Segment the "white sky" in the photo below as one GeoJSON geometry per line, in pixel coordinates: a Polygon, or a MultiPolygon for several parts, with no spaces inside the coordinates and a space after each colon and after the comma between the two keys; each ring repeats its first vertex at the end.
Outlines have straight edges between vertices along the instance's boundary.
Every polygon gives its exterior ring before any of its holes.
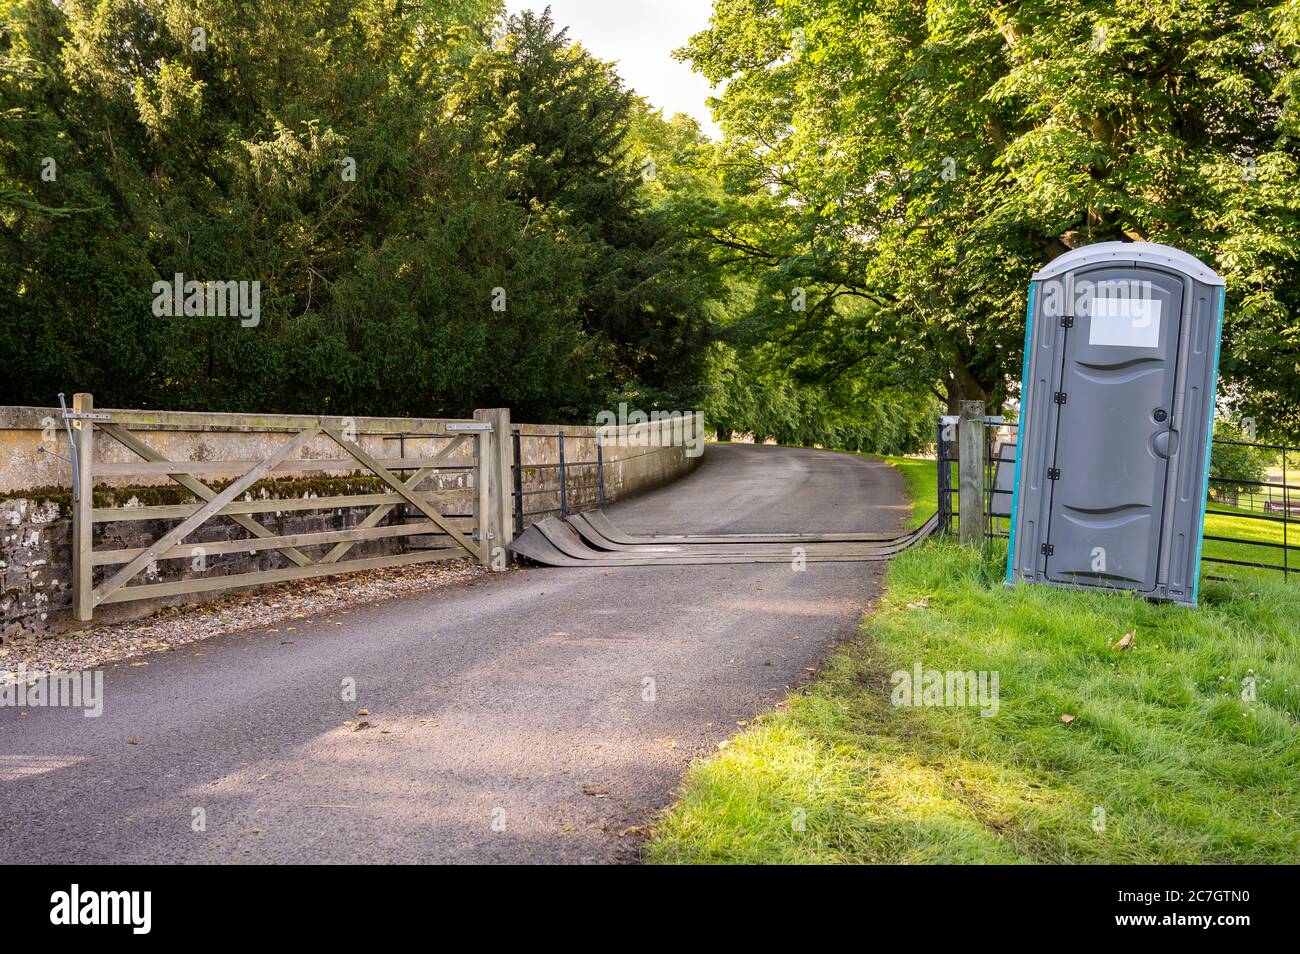
{"type": "Polygon", "coordinates": [[[569,39],[579,41],[599,59],[614,61],[625,84],[665,112],[666,118],[681,111],[697,118],[708,135],[719,136],[704,100],[713,93],[707,80],[670,56],[673,50],[685,44],[689,37],[707,26],[712,9],[712,0],[505,0],[510,14],[527,8],[540,13],[549,4],[557,28],[569,27],[569,39]]]}

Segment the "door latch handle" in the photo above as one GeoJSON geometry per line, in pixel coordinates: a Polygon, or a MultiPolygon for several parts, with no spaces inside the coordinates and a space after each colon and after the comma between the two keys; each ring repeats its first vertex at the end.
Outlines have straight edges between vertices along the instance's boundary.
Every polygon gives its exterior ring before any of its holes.
{"type": "Polygon", "coordinates": [[[1153,435],[1151,441],[1151,450],[1158,456],[1166,460],[1177,453],[1178,443],[1178,433],[1169,429],[1162,429],[1153,435]]]}

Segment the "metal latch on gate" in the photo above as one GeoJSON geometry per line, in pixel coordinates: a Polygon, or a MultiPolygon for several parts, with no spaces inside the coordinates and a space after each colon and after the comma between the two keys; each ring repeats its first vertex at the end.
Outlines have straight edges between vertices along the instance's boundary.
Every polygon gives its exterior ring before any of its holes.
{"type": "Polygon", "coordinates": [[[456,423],[449,423],[445,426],[448,432],[492,432],[492,427],[491,423],[485,422],[458,422],[456,423]]]}
{"type": "MultiPolygon", "coordinates": [[[[470,539],[476,541],[480,541],[484,538],[476,531],[470,534],[470,539]]],[[[495,539],[493,531],[489,530],[487,533],[487,540],[495,539]]]]}
{"type": "Polygon", "coordinates": [[[64,393],[60,392],[58,396],[69,444],[70,454],[69,460],[72,474],[72,493],[74,501],[79,501],[81,493],[79,478],[79,461],[76,441],[72,427],[72,421],[111,421],[111,414],[99,412],[71,412],[67,407],[64,393]]]}

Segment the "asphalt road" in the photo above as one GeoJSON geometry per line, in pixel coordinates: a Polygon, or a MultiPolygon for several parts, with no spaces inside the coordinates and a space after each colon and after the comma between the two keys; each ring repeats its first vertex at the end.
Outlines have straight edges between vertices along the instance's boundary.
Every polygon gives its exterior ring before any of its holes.
{"type": "MultiPolygon", "coordinates": [[[[103,717],[87,719],[77,710],[0,708],[0,857],[6,862],[163,863],[360,862],[610,862],[636,859],[643,827],[668,803],[692,756],[713,751],[746,720],[807,678],[833,641],[852,636],[863,609],[878,591],[881,564],[811,564],[801,573],[784,564],[516,570],[426,596],[409,596],[306,620],[229,635],[106,670],[103,717]],[[341,698],[345,680],[356,680],[356,702],[341,698]]],[[[896,530],[906,514],[902,481],[888,465],[846,455],[766,446],[710,445],[697,472],[679,482],[609,509],[610,518],[632,533],[896,530]]]]}

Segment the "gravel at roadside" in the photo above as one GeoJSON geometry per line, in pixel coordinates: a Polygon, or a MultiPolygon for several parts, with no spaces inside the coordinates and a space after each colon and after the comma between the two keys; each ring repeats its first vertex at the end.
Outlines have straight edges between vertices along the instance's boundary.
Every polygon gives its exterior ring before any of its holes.
{"type": "Polygon", "coordinates": [[[266,589],[241,593],[196,606],[164,608],[146,619],[104,625],[0,648],[0,685],[18,681],[20,670],[28,682],[51,672],[87,670],[153,653],[169,651],[213,636],[343,608],[461,584],[491,572],[486,568],[462,560],[349,574],[329,579],[277,585],[266,589]]]}

